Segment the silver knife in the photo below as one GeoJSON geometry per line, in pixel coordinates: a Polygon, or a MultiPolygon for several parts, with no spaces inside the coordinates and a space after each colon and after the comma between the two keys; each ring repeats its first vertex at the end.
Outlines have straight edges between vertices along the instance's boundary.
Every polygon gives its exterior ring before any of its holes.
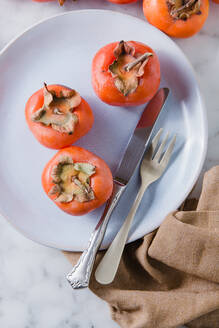
{"type": "Polygon", "coordinates": [[[124,155],[115,174],[113,191],[111,196],[107,203],[104,211],[97,225],[90,238],[87,249],[82,254],[77,263],[73,268],[71,272],[67,275],[67,279],[71,285],[73,289],[84,288],[88,287],[96,255],[105,234],[106,228],[112,213],[125,189],[135,170],[142,158],[149,142],[153,129],[161,111],[163,108],[169,93],[169,88],[161,88],[150,101],[145,108],[137,125],[131,138],[130,139],[124,155]]]}

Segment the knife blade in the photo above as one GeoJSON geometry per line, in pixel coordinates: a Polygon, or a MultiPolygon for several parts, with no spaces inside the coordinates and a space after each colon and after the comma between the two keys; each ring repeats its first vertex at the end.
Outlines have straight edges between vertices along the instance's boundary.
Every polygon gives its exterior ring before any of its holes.
{"type": "Polygon", "coordinates": [[[126,149],[123,157],[116,172],[115,177],[115,181],[122,183],[126,185],[130,179],[134,172],[139,162],[142,158],[145,151],[150,138],[149,138],[152,132],[156,122],[163,108],[169,93],[169,88],[161,88],[149,102],[145,108],[135,129],[133,134],[130,139],[126,149]]]}
{"type": "Polygon", "coordinates": [[[110,199],[107,201],[105,209],[89,240],[87,249],[82,254],[77,263],[66,277],[73,289],[84,288],[88,287],[95,259],[96,255],[104,236],[110,218],[122,195],[126,188],[127,184],[134,172],[139,162],[143,156],[160,113],[168,96],[169,92],[169,88],[161,88],[147,105],[143,112],[125,151],[124,155],[115,174],[113,192],[110,199]]]}

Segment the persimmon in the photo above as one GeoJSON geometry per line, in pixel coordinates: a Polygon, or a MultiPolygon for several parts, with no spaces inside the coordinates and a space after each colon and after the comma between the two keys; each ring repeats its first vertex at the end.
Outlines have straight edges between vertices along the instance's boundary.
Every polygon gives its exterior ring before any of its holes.
{"type": "Polygon", "coordinates": [[[85,214],[97,208],[107,201],[107,200],[111,195],[113,187],[113,180],[111,172],[107,164],[100,158],[87,150],[76,146],[72,146],[63,149],[57,152],[44,168],[42,175],[42,185],[46,193],[53,202],[61,209],[69,214],[77,216],[85,214]]]}
{"type": "Polygon", "coordinates": [[[30,129],[38,141],[43,145],[49,148],[59,149],[70,145],[83,136],[91,129],[94,119],[92,111],[88,103],[74,90],[61,85],[51,85],[47,86],[46,83],[43,88],[34,93],[29,99],[26,104],[25,113],[27,123],[30,129]]]}
{"type": "Polygon", "coordinates": [[[214,2],[218,4],[219,4],[219,0],[211,0],[214,2]]]}
{"type": "Polygon", "coordinates": [[[173,37],[178,37],[183,38],[190,37],[200,31],[206,20],[208,16],[209,4],[209,0],[143,0],[143,8],[144,14],[147,19],[150,23],[158,28],[167,34],[173,37]]]}
{"type": "Polygon", "coordinates": [[[94,57],[92,64],[92,83],[94,90],[99,98],[103,101],[111,105],[118,106],[134,106],[144,104],[154,96],[160,84],[160,66],[158,58],[154,51],[148,46],[142,43],[135,41],[129,41],[127,42],[121,41],[108,44],[99,50],[94,57]]]}

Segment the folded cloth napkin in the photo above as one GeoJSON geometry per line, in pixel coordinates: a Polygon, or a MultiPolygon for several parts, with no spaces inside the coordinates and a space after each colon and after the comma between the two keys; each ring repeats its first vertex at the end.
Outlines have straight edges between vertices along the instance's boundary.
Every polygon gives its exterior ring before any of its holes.
{"type": "MultiPolygon", "coordinates": [[[[115,280],[110,285],[104,286],[98,284],[93,275],[90,284],[90,289],[98,296],[109,303],[113,319],[123,328],[168,328],[186,324],[187,327],[196,328],[219,328],[219,166],[213,168],[205,174],[201,196],[196,210],[184,211],[176,211],[168,215],[158,229],[141,239],[127,245],[124,251],[115,280]]],[[[81,253],[64,252],[68,259],[72,264],[76,263],[81,253]]],[[[96,267],[104,253],[99,251],[96,261],[95,266],[96,267]]]]}

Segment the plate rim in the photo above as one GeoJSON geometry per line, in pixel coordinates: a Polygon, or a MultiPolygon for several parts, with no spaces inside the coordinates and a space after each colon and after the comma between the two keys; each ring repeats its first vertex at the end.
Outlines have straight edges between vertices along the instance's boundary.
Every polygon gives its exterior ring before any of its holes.
{"type": "MultiPolygon", "coordinates": [[[[199,177],[205,161],[207,153],[208,139],[208,122],[206,105],[202,95],[199,83],[197,79],[197,75],[190,61],[181,48],[178,44],[174,42],[172,38],[151,24],[145,19],[145,22],[141,17],[137,17],[133,15],[120,12],[115,10],[99,9],[81,9],[79,10],[74,10],[68,11],[61,13],[56,14],[40,20],[36,23],[32,24],[22,32],[17,35],[10,40],[0,51],[0,57],[19,39],[28,32],[38,26],[48,21],[58,17],[67,15],[78,14],[86,12],[106,13],[128,17],[136,21],[141,21],[148,25],[153,29],[160,33],[163,37],[169,40],[182,54],[186,63],[187,63],[194,78],[198,92],[198,96],[200,99],[201,109],[203,117],[203,141],[202,139],[203,149],[199,165],[193,178],[191,182],[188,187],[188,191],[183,193],[184,197],[177,202],[176,209],[180,206],[187,197],[192,190],[196,183],[199,177]]],[[[2,209],[0,206],[0,214],[14,229],[20,233],[25,237],[30,240],[38,244],[55,249],[65,251],[76,252],[67,248],[60,248],[56,246],[49,243],[36,240],[34,237],[30,237],[27,233],[17,226],[10,220],[6,214],[2,214],[2,209]]],[[[141,233],[136,233],[134,237],[129,238],[126,243],[127,244],[137,240],[141,238],[150,232],[147,232],[142,235],[141,233]]],[[[154,224],[152,232],[158,228],[162,222],[159,224],[154,224]]],[[[105,249],[101,247],[100,249],[105,249]]],[[[81,252],[84,250],[82,250],[78,252],[81,252]]]]}

